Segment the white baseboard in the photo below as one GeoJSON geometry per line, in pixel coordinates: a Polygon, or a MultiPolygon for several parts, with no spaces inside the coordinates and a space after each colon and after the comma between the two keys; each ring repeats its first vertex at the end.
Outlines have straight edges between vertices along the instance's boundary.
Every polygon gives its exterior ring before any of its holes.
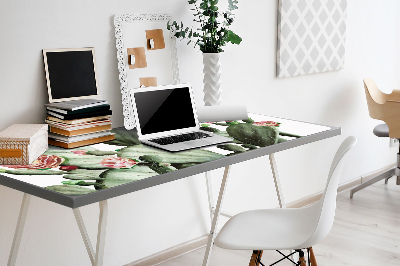
{"type": "MultiPolygon", "coordinates": [[[[370,173],[363,175],[346,182],[341,183],[338,188],[338,193],[344,192],[345,191],[370,180],[376,176],[396,166],[396,162],[392,164],[387,166],[370,173]]],[[[313,194],[295,201],[288,204],[287,205],[288,208],[298,208],[306,206],[313,203],[317,201],[321,198],[323,191],[320,191],[320,192],[313,194]]]]}
{"type": "MultiPolygon", "coordinates": [[[[206,246],[208,235],[205,235],[190,241],[183,243],[160,252],[155,254],[125,265],[123,266],[144,266],[157,265],[195,250],[206,246]]],[[[349,181],[340,184],[338,188],[338,193],[343,192],[353,187],[363,183],[371,179],[379,174],[392,168],[397,165],[394,163],[371,173],[366,174],[358,177],[349,181]]],[[[321,198],[323,191],[316,193],[287,204],[287,208],[298,208],[306,206],[311,204],[317,201],[321,198]]]]}
{"type": "Polygon", "coordinates": [[[206,246],[208,238],[208,235],[205,235],[195,239],[178,245],[149,256],[133,262],[123,266],[150,266],[157,265],[172,259],[206,246]]]}
{"type": "MultiPolygon", "coordinates": [[[[320,192],[307,196],[295,201],[288,203],[287,206],[289,208],[301,208],[316,202],[317,201],[322,197],[323,191],[320,191],[320,192]]],[[[356,178],[346,182],[339,185],[338,189],[338,193],[340,193],[349,189],[362,183],[362,177],[358,177],[356,178]]]]}
{"type": "Polygon", "coordinates": [[[396,167],[396,165],[398,164],[394,163],[392,164],[380,169],[373,172],[365,175],[361,177],[361,183],[364,183],[368,181],[378,175],[392,168],[396,167]]]}

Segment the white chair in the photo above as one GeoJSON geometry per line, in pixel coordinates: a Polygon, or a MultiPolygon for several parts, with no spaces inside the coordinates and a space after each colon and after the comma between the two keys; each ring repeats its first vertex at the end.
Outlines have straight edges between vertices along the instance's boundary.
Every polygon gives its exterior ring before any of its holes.
{"type": "Polygon", "coordinates": [[[314,245],[327,236],[333,224],[335,214],[337,190],[339,181],[343,167],[345,155],[356,144],[356,137],[347,137],[340,146],[332,162],[325,191],[321,199],[316,203],[308,207],[293,209],[266,209],[247,211],[239,214],[231,218],[223,227],[217,236],[214,243],[216,246],[227,249],[242,250],[254,250],[250,265],[264,265],[260,261],[262,250],[276,250],[282,254],[279,250],[296,250],[291,254],[286,256],[281,260],[288,259],[297,265],[305,265],[303,248],[311,252],[311,259],[308,260],[310,265],[317,266],[316,261],[312,249],[314,245]],[[298,251],[300,259],[297,263],[290,259],[289,257],[298,251]]]}

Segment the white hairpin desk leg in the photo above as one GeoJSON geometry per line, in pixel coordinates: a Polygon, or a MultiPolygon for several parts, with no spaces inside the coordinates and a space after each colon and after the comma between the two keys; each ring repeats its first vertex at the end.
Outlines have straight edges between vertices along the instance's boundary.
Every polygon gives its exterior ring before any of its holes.
{"type": "Polygon", "coordinates": [[[270,154],[269,157],[269,159],[273,176],[275,186],[279,204],[280,208],[286,208],[286,205],[283,197],[283,193],[282,190],[278,173],[275,159],[274,154],[270,154]]]}
{"type": "Polygon", "coordinates": [[[98,226],[97,245],[96,249],[95,266],[102,266],[103,264],[104,251],[105,243],[106,232],[107,222],[108,206],[107,199],[103,201],[99,202],[100,208],[99,221],[98,226]]]}
{"type": "Polygon", "coordinates": [[[31,195],[24,193],[23,199],[21,205],[19,216],[16,228],[12,245],[10,253],[8,262],[7,266],[14,266],[16,262],[18,252],[24,228],[27,215],[30,201],[31,195]]]}
{"type": "Polygon", "coordinates": [[[89,236],[88,235],[83,219],[80,212],[79,208],[75,208],[77,209],[73,209],[74,215],[80,231],[82,237],[92,265],[94,265],[94,253],[89,236]]]}
{"type": "Polygon", "coordinates": [[[103,262],[105,242],[106,233],[107,219],[108,209],[107,200],[99,202],[100,211],[99,216],[98,229],[97,240],[96,253],[94,253],[89,236],[88,236],[84,222],[79,209],[73,209],[74,215],[84,242],[92,265],[97,266],[102,266],[103,262]]]}
{"type": "Polygon", "coordinates": [[[221,207],[224,195],[225,190],[227,183],[227,179],[229,175],[230,167],[231,166],[226,166],[221,184],[220,190],[217,203],[212,221],[212,223],[210,233],[208,240],[205,254],[202,266],[207,266],[209,263],[209,259],[210,259],[213,242],[215,238],[215,232],[220,214],[221,207]]]}
{"type": "Polygon", "coordinates": [[[213,219],[213,217],[214,210],[213,203],[214,203],[213,196],[211,180],[210,172],[208,170],[206,173],[205,171],[206,187],[207,185],[208,201],[209,205],[210,217],[211,223],[213,219]]]}

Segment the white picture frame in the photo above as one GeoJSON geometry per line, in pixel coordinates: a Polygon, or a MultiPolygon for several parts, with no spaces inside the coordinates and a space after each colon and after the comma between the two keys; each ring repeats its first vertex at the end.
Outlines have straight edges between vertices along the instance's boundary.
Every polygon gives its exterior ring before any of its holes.
{"type": "Polygon", "coordinates": [[[129,92],[131,88],[139,88],[139,78],[144,77],[157,77],[158,85],[167,85],[180,83],[179,78],[179,74],[176,43],[176,39],[173,35],[167,28],[167,22],[173,18],[170,14],[117,14],[114,18],[115,33],[118,65],[120,85],[122,99],[124,122],[125,129],[131,129],[135,128],[135,120],[129,92]],[[148,63],[146,68],[134,69],[129,69],[127,48],[134,48],[136,47],[145,47],[148,63]],[[151,30],[154,29],[163,29],[165,48],[161,50],[150,51],[146,49],[146,34],[145,30],[151,30]]]}

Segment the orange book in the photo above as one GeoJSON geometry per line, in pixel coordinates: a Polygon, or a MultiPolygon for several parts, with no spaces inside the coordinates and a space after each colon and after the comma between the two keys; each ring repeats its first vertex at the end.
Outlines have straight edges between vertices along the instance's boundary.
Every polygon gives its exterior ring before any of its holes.
{"type": "Polygon", "coordinates": [[[63,120],[55,117],[49,116],[47,116],[47,120],[49,120],[61,123],[73,125],[94,121],[96,121],[106,119],[111,119],[111,116],[109,115],[105,115],[107,116],[99,116],[95,117],[78,119],[70,120],[63,120]]]}
{"type": "Polygon", "coordinates": [[[112,140],[116,139],[114,135],[106,135],[108,136],[104,136],[96,138],[86,140],[70,143],[66,143],[52,139],[49,139],[48,142],[49,145],[58,146],[63,148],[67,148],[67,149],[79,147],[89,145],[103,142],[112,140]]]}
{"type": "Polygon", "coordinates": [[[81,129],[70,131],[65,130],[50,126],[50,132],[66,136],[73,136],[91,133],[107,130],[111,130],[111,124],[107,125],[99,126],[96,126],[88,128],[81,129]]]}

